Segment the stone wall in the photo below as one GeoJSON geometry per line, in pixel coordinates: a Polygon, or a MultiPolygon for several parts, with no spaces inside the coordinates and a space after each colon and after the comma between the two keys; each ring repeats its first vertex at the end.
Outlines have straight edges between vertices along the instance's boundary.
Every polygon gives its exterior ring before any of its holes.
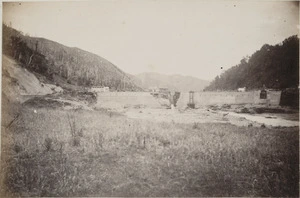
{"type": "MultiPolygon", "coordinates": [[[[248,92],[195,92],[194,95],[195,108],[208,105],[236,104],[264,104],[274,106],[278,106],[280,102],[281,91],[267,91],[267,99],[260,99],[260,91],[252,91],[248,92]]],[[[148,92],[104,92],[97,94],[97,105],[101,107],[113,108],[114,107],[127,107],[139,105],[143,105],[152,108],[160,108],[165,105],[169,105],[169,101],[164,99],[159,99],[154,97],[148,92]]],[[[189,101],[189,93],[181,93],[177,105],[178,108],[186,108],[189,101]]]]}
{"type": "MultiPolygon", "coordinates": [[[[260,99],[260,91],[251,91],[249,92],[195,92],[194,94],[194,98],[195,106],[197,107],[209,105],[235,104],[264,104],[274,106],[278,106],[280,102],[281,91],[267,91],[267,99],[260,99]]],[[[189,101],[189,93],[181,93],[181,95],[177,103],[178,108],[185,108],[187,105],[189,101]]]]}
{"type": "Polygon", "coordinates": [[[97,104],[95,104],[99,107],[108,108],[118,108],[135,107],[139,105],[140,105],[152,108],[159,108],[168,101],[162,99],[158,99],[154,97],[148,92],[103,92],[101,93],[97,93],[97,104]]]}

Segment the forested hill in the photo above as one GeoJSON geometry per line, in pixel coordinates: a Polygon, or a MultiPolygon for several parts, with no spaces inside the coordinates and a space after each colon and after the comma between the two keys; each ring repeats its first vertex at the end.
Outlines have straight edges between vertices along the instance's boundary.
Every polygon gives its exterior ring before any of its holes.
{"type": "Polygon", "coordinates": [[[68,83],[81,86],[108,86],[113,90],[136,91],[142,89],[136,85],[133,79],[113,64],[105,59],[92,53],[76,48],[68,47],[53,41],[48,40],[43,38],[39,38],[27,36],[16,30],[3,24],[3,53],[13,58],[17,61],[30,70],[41,74],[54,81],[54,76],[58,76],[63,79],[68,83]]]}
{"type": "Polygon", "coordinates": [[[249,57],[241,60],[239,64],[227,70],[221,75],[216,77],[205,90],[207,91],[220,90],[234,90],[240,87],[247,87],[247,89],[259,89],[264,85],[268,88],[280,89],[298,87],[299,83],[299,38],[296,36],[291,36],[283,41],[283,42],[274,46],[266,44],[262,46],[262,48],[249,57]]]}

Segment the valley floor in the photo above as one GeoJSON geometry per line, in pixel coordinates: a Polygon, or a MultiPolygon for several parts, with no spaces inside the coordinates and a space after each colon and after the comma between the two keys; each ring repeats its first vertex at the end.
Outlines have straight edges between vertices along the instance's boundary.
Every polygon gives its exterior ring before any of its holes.
{"type": "MultiPolygon", "coordinates": [[[[227,121],[226,115],[205,110],[208,115],[215,115],[220,122],[179,122],[183,119],[169,121],[150,119],[152,111],[152,118],[164,113],[163,117],[169,117],[173,115],[172,110],[151,110],[138,107],[132,108],[125,112],[110,111],[102,108],[91,110],[87,108],[69,108],[77,104],[56,105],[58,103],[43,104],[40,99],[38,103],[31,102],[15,105],[3,110],[2,114],[1,139],[1,192],[1,196],[274,196],[278,197],[299,196],[299,127],[268,127],[241,125],[235,125],[227,121]]],[[[196,116],[191,111],[187,110],[184,115],[196,116]]]]}

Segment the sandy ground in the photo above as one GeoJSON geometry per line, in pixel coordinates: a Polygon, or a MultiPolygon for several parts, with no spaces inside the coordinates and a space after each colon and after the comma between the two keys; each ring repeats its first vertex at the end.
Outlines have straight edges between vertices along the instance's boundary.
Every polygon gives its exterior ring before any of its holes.
{"type": "MultiPolygon", "coordinates": [[[[89,106],[87,103],[67,100],[68,99],[54,99],[61,102],[67,102],[73,105],[64,107],[65,110],[81,108],[79,109],[91,110],[106,109],[113,112],[117,112],[122,114],[130,118],[137,119],[148,120],[158,122],[181,123],[230,123],[237,126],[260,127],[295,127],[299,126],[299,116],[298,112],[290,113],[289,114],[285,113],[280,114],[278,113],[267,113],[257,114],[239,113],[227,111],[218,110],[214,110],[206,106],[196,109],[169,109],[162,105],[153,107],[142,104],[131,105],[125,104],[119,101],[110,101],[102,102],[100,106],[98,101],[94,106],[89,106]]],[[[161,104],[165,104],[161,101],[157,101],[161,104]]]]}
{"type": "MultiPolygon", "coordinates": [[[[266,126],[279,127],[279,126],[284,127],[290,127],[299,126],[299,121],[291,120],[289,120],[282,118],[281,114],[257,114],[253,115],[249,114],[242,114],[231,112],[229,112],[228,116],[240,118],[244,118],[249,121],[256,123],[265,124],[266,126]]],[[[220,113],[222,113],[221,111],[220,113]]]]}
{"type": "Polygon", "coordinates": [[[151,120],[161,122],[189,123],[230,123],[239,126],[246,126],[261,127],[263,124],[267,127],[290,127],[299,126],[299,121],[288,120],[269,114],[252,115],[248,114],[242,114],[231,112],[213,111],[207,108],[182,110],[182,111],[175,109],[151,109],[148,108],[144,109],[129,109],[122,113],[131,118],[151,120]]]}
{"type": "Polygon", "coordinates": [[[237,109],[217,109],[217,110],[212,107],[206,106],[195,109],[185,108],[187,109],[173,109],[167,108],[163,101],[156,101],[161,105],[148,106],[144,104],[130,104],[123,101],[102,101],[92,105],[88,104],[88,102],[67,99],[62,97],[56,98],[51,97],[50,100],[54,100],[63,103],[67,103],[70,105],[63,105],[63,109],[67,110],[76,109],[82,109],[91,111],[95,111],[103,109],[113,112],[117,112],[133,119],[137,119],[148,120],[156,122],[179,123],[195,124],[200,123],[229,123],[237,126],[256,127],[295,127],[299,126],[299,112],[287,113],[266,113],[256,114],[242,113],[232,112],[237,109]]]}
{"type": "MultiPolygon", "coordinates": [[[[167,107],[170,101],[163,99],[155,98],[149,94],[145,93],[134,93],[135,95],[129,97],[125,94],[115,93],[115,95],[111,93],[107,93],[103,95],[99,94],[97,100],[97,104],[95,105],[95,109],[100,108],[108,109],[111,111],[115,111],[123,114],[131,118],[149,120],[160,122],[191,123],[230,123],[238,126],[271,127],[290,127],[299,126],[299,112],[281,113],[256,113],[254,109],[257,108],[270,108],[262,105],[253,105],[247,104],[241,105],[226,105],[200,106],[195,109],[186,109],[181,106],[176,109],[168,109],[167,107]],[[250,112],[244,112],[241,110],[246,110],[250,112]],[[107,97],[106,95],[111,94],[107,97]]],[[[270,110],[275,109],[275,110],[280,107],[273,106],[270,110]]],[[[284,110],[280,108],[279,110],[284,110]]]]}

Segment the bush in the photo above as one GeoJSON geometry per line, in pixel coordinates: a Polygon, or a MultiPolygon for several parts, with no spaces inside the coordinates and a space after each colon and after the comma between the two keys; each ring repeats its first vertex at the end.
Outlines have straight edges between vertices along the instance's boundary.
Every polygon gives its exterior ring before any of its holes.
{"type": "Polygon", "coordinates": [[[52,149],[53,145],[53,140],[51,138],[47,137],[44,142],[44,145],[47,152],[52,150],[53,148],[52,149]]]}

